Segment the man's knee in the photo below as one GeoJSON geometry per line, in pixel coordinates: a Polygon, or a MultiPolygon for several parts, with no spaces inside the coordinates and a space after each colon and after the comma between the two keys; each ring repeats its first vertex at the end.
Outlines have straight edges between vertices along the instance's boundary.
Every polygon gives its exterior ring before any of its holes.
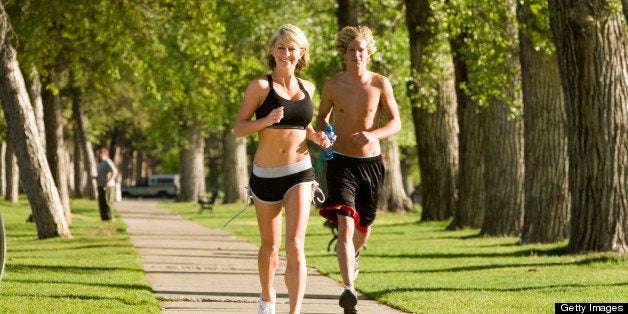
{"type": "Polygon", "coordinates": [[[341,232],[341,229],[346,230],[353,230],[354,228],[355,223],[354,219],[350,216],[339,214],[337,214],[337,221],[339,232],[341,232]]]}

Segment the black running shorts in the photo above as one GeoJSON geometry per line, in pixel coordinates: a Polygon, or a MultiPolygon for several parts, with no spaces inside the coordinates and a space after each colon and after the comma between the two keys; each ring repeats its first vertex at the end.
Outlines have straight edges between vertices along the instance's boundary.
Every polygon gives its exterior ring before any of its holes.
{"type": "Polygon", "coordinates": [[[327,171],[326,176],[327,181],[328,197],[321,208],[320,213],[323,217],[333,221],[337,221],[336,214],[347,215],[353,217],[356,225],[356,228],[362,232],[367,232],[374,220],[376,215],[378,201],[382,188],[384,179],[385,171],[383,160],[381,155],[373,157],[360,158],[350,157],[334,153],[334,158],[327,162],[327,171]]]}
{"type": "Polygon", "coordinates": [[[276,178],[264,178],[251,174],[249,185],[252,192],[257,200],[267,203],[278,203],[282,201],[284,196],[288,191],[297,186],[303,184],[310,184],[315,182],[315,172],[313,168],[311,168],[297,173],[291,174],[276,178]]]}

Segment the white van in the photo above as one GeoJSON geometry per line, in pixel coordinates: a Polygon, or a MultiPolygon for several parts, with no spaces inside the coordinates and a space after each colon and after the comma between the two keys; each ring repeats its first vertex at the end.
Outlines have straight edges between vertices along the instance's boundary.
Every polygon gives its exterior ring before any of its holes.
{"type": "Polygon", "coordinates": [[[180,174],[159,174],[150,176],[145,180],[143,180],[134,186],[124,186],[120,189],[123,197],[160,197],[164,198],[169,197],[177,197],[180,192],[180,174]]]}

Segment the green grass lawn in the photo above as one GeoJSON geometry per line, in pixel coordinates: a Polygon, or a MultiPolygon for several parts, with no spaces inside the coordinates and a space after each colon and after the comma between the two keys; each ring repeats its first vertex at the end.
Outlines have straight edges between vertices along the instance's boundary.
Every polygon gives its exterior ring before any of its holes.
{"type": "MultiPolygon", "coordinates": [[[[372,236],[360,260],[361,270],[356,285],[357,289],[375,299],[406,311],[417,313],[553,313],[555,302],[628,302],[628,257],[616,254],[568,255],[564,253],[566,242],[548,245],[517,245],[518,238],[477,238],[478,230],[445,231],[446,222],[420,223],[418,212],[404,215],[380,214],[375,223],[372,236]]],[[[0,313],[93,313],[110,312],[133,313],[159,313],[159,307],[145,278],[139,258],[126,233],[124,224],[119,218],[113,223],[101,223],[95,201],[73,200],[73,239],[56,239],[38,240],[34,224],[24,222],[29,214],[29,207],[24,200],[17,204],[0,201],[0,208],[7,228],[8,256],[4,277],[0,285],[0,313]]],[[[224,223],[242,208],[243,204],[216,205],[214,216],[208,213],[198,214],[198,205],[185,203],[164,203],[160,206],[211,228],[222,228],[255,244],[259,244],[258,231],[252,206],[225,228],[224,223]]],[[[307,264],[340,282],[335,253],[325,250],[332,233],[322,225],[323,220],[313,208],[306,241],[307,264]]]]}
{"type": "MultiPolygon", "coordinates": [[[[403,215],[395,214],[381,214],[377,217],[368,246],[360,259],[360,275],[356,283],[357,289],[373,298],[405,311],[416,313],[553,313],[555,302],[628,302],[628,256],[616,254],[565,255],[566,242],[544,245],[519,245],[516,237],[490,238],[477,237],[478,230],[445,231],[447,222],[419,222],[421,216],[416,212],[403,215]]],[[[207,213],[198,214],[198,205],[172,203],[161,206],[187,218],[212,228],[223,228],[255,244],[259,244],[258,232],[252,206],[226,227],[222,226],[234,214],[243,208],[244,204],[215,205],[215,215],[207,213]]],[[[341,280],[335,254],[326,250],[332,233],[323,226],[323,220],[313,207],[306,240],[306,252],[308,265],[337,280],[341,280]]]]}
{"type": "Polygon", "coordinates": [[[35,224],[25,222],[30,213],[30,208],[24,199],[17,204],[0,201],[0,209],[6,226],[7,242],[7,260],[4,277],[0,283],[0,313],[160,313],[160,308],[145,277],[138,254],[125,231],[124,223],[118,218],[115,222],[101,222],[96,201],[80,200],[73,200],[71,205],[73,210],[72,239],[57,238],[42,240],[37,239],[35,224]]]}

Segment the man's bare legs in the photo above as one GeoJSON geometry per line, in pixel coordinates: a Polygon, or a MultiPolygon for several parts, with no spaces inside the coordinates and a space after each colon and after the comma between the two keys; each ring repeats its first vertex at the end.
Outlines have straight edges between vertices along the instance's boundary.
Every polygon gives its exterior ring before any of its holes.
{"type": "Polygon", "coordinates": [[[371,232],[363,233],[355,229],[354,221],[352,217],[341,215],[337,215],[338,219],[338,236],[336,249],[340,271],[343,279],[343,284],[346,285],[353,286],[354,273],[355,255],[364,245],[368,239],[371,232]]]}
{"type": "Polygon", "coordinates": [[[284,197],[284,201],[286,209],[286,242],[285,247],[287,263],[284,280],[288,290],[290,309],[290,313],[300,313],[305,291],[307,274],[306,261],[304,251],[305,236],[309,217],[312,192],[311,184],[302,184],[290,190],[284,197]]]}
{"type": "Polygon", "coordinates": [[[279,249],[281,245],[282,218],[281,214],[282,204],[266,204],[261,202],[255,201],[258,225],[260,233],[261,243],[258,255],[258,264],[259,278],[262,290],[262,299],[267,302],[274,302],[273,287],[274,278],[279,260],[279,249]]]}

